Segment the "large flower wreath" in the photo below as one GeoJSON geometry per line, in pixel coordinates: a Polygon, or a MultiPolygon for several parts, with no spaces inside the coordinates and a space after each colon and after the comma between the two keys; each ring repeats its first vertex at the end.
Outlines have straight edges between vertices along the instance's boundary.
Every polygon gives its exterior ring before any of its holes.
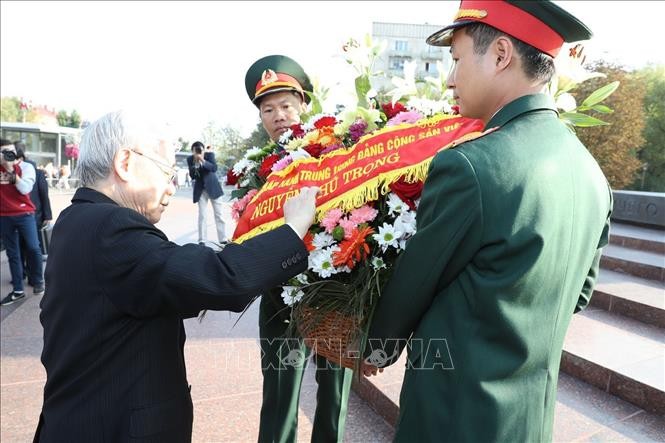
{"type": "MultiPolygon", "coordinates": [[[[364,47],[352,40],[344,46],[347,58],[360,72],[356,82],[358,107],[335,115],[319,113],[292,127],[281,137],[279,145],[273,142],[262,148],[250,148],[228,173],[227,183],[237,185],[231,214],[239,223],[233,238],[238,242],[282,224],[281,204],[288,195],[303,186],[318,185],[323,188],[317,200],[317,220],[304,239],[310,253],[307,271],[292,279],[282,289],[282,297],[291,314],[292,324],[308,346],[320,355],[348,367],[354,367],[362,350],[362,332],[370,321],[372,309],[391,273],[397,258],[416,231],[416,211],[429,164],[436,152],[481,134],[482,122],[455,116],[455,109],[449,103],[443,77],[427,78],[419,83],[415,79],[415,65],[406,64],[404,78],[391,79],[395,87],[389,94],[390,99],[379,96],[370,89],[373,61],[381,51],[381,45],[373,46],[369,38],[364,47]]],[[[566,116],[581,109],[570,109],[566,116]]]]}

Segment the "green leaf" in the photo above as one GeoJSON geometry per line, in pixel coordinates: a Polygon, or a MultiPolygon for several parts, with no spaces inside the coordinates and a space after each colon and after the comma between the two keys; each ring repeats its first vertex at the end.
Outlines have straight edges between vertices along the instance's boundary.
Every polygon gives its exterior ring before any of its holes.
{"type": "Polygon", "coordinates": [[[599,104],[592,106],[592,109],[598,112],[606,114],[610,114],[614,112],[613,109],[612,109],[607,106],[599,104]]]}
{"type": "Polygon", "coordinates": [[[581,105],[587,107],[591,107],[599,103],[611,95],[618,87],[620,83],[619,81],[615,81],[604,86],[598,89],[591,94],[585,99],[581,105]]]}
{"type": "Polygon", "coordinates": [[[239,188],[241,189],[236,189],[231,192],[231,197],[232,199],[235,198],[241,199],[243,197],[248,193],[249,189],[250,188],[239,188]]]}
{"type": "Polygon", "coordinates": [[[592,127],[596,126],[609,125],[609,123],[603,121],[585,114],[574,112],[568,112],[560,114],[560,118],[573,126],[580,127],[592,127]]]}
{"type": "Polygon", "coordinates": [[[367,98],[366,100],[366,95],[371,88],[369,77],[365,76],[360,76],[355,79],[356,92],[358,99],[358,106],[363,107],[368,107],[367,98]]]}

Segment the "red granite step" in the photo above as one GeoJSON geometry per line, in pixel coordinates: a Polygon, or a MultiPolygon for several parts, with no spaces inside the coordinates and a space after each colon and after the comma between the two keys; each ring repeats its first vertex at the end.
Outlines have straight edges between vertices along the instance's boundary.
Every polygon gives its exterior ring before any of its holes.
{"type": "Polygon", "coordinates": [[[622,223],[612,222],[610,230],[610,243],[619,246],[635,249],[665,254],[665,231],[622,223]]]}
{"type": "MultiPolygon", "coordinates": [[[[555,411],[553,441],[575,441],[579,442],[612,441],[665,441],[665,418],[656,414],[645,411],[636,406],[567,374],[560,372],[555,411]]],[[[398,362],[388,368],[381,374],[375,377],[354,380],[353,390],[392,426],[396,425],[399,413],[399,398],[404,372],[405,359],[403,355],[398,362]]]]}
{"type": "Polygon", "coordinates": [[[665,329],[665,284],[658,281],[644,279],[606,269],[601,269],[596,287],[591,301],[591,305],[610,312],[626,316],[665,329]]]}
{"type": "Polygon", "coordinates": [[[590,309],[573,317],[566,339],[561,364],[561,370],[604,391],[630,402],[643,409],[660,414],[665,414],[665,334],[663,329],[628,318],[598,309],[590,309]]]}
{"type": "Polygon", "coordinates": [[[665,255],[660,253],[638,250],[621,246],[609,245],[604,248],[600,263],[601,267],[610,270],[627,274],[646,279],[665,282],[665,255]]]}

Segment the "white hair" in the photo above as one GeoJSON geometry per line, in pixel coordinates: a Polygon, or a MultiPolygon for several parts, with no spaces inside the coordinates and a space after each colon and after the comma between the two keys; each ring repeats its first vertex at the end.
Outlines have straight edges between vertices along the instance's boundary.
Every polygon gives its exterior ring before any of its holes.
{"type": "Polygon", "coordinates": [[[156,150],[160,143],[166,138],[145,120],[137,115],[123,110],[119,110],[106,114],[85,128],[79,148],[79,155],[77,167],[77,173],[82,186],[91,186],[102,180],[106,179],[111,173],[115,156],[118,151],[124,148],[134,149],[140,146],[144,150],[156,150]]]}

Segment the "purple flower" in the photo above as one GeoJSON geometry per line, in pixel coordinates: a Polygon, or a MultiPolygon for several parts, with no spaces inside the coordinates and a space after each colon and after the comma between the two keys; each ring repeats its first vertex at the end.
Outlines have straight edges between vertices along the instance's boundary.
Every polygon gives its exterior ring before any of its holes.
{"type": "Polygon", "coordinates": [[[349,132],[351,140],[354,144],[364,135],[368,125],[364,120],[360,119],[354,122],[349,128],[349,132]]]}
{"type": "Polygon", "coordinates": [[[324,155],[336,150],[344,147],[344,145],[340,144],[334,144],[327,147],[323,150],[321,151],[320,155],[324,155]]]}

